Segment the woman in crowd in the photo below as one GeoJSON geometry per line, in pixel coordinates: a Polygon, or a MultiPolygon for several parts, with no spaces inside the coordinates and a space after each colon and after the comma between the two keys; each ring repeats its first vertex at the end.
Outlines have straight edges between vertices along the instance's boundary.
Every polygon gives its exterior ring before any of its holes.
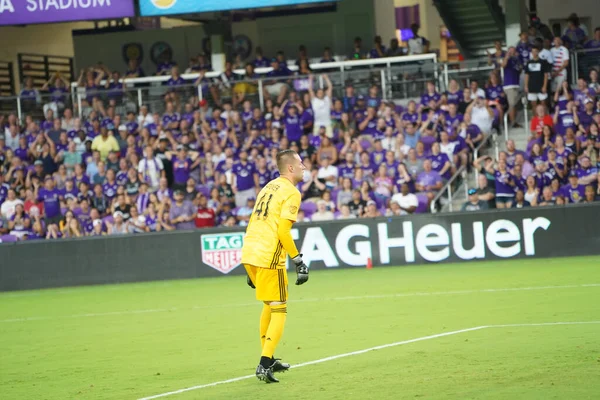
{"type": "Polygon", "coordinates": [[[543,162],[544,157],[540,144],[536,143],[534,143],[532,147],[531,152],[529,158],[529,162],[533,165],[535,165],[537,161],[538,162],[543,162]]]}
{"type": "Polygon", "coordinates": [[[17,204],[15,207],[15,211],[13,215],[9,218],[8,223],[8,228],[11,235],[15,236],[20,239],[27,234],[31,226],[31,220],[28,214],[24,210],[24,206],[21,204],[17,204]]]}
{"type": "Polygon", "coordinates": [[[495,179],[496,203],[496,208],[500,209],[505,208],[511,208],[514,197],[514,187],[515,185],[513,177],[507,169],[506,161],[502,159],[499,159],[497,167],[494,172],[495,179]]]}
{"type": "Polygon", "coordinates": [[[342,178],[341,190],[337,193],[337,209],[341,210],[341,206],[349,203],[352,199],[352,193],[353,189],[352,184],[352,180],[349,178],[342,178]]]}
{"type": "Polygon", "coordinates": [[[393,181],[388,175],[386,166],[383,164],[378,167],[376,176],[374,180],[374,197],[378,199],[380,203],[386,205],[392,195],[393,187],[393,181]]]}
{"type": "Polygon", "coordinates": [[[524,199],[532,206],[537,206],[538,199],[540,194],[540,191],[536,183],[535,177],[532,175],[526,178],[526,190],[524,193],[524,199]]]}

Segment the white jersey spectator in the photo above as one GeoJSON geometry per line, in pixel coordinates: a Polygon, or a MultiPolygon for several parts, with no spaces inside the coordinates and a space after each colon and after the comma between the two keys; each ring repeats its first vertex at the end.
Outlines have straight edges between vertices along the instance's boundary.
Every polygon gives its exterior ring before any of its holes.
{"type": "Polygon", "coordinates": [[[478,126],[481,131],[485,134],[490,133],[492,126],[494,116],[493,112],[487,104],[485,98],[480,96],[473,102],[467,111],[471,113],[471,121],[473,124],[478,126]]]}
{"type": "Polygon", "coordinates": [[[1,217],[8,220],[14,215],[15,211],[15,207],[19,204],[23,205],[23,201],[16,197],[15,191],[9,188],[7,198],[2,204],[0,208],[0,213],[1,217]]]}
{"type": "Polygon", "coordinates": [[[327,211],[326,208],[326,202],[323,200],[319,200],[317,203],[317,210],[312,216],[312,221],[329,221],[334,219],[334,215],[331,211],[327,211]]]}
{"type": "Polygon", "coordinates": [[[338,168],[330,164],[330,159],[326,158],[321,161],[321,166],[318,171],[317,178],[325,181],[327,188],[331,189],[335,188],[338,178],[338,168]]]}
{"type": "Polygon", "coordinates": [[[410,192],[407,184],[403,184],[401,188],[401,192],[394,194],[391,198],[390,203],[395,203],[399,205],[400,209],[400,215],[404,215],[411,214],[415,211],[418,206],[418,199],[416,195],[410,192]]]}
{"type": "Polygon", "coordinates": [[[567,68],[569,64],[569,52],[566,47],[563,46],[561,38],[557,37],[554,40],[554,46],[551,50],[553,61],[552,75],[554,78],[552,82],[552,91],[555,92],[561,87],[563,82],[567,79],[567,68]]]}
{"type": "Polygon", "coordinates": [[[148,107],[144,105],[140,108],[140,112],[137,118],[138,125],[142,127],[146,127],[147,125],[155,123],[154,122],[154,120],[153,115],[148,112],[148,107]]]}
{"type": "Polygon", "coordinates": [[[138,167],[139,179],[143,182],[147,183],[151,191],[155,191],[158,187],[161,174],[164,169],[162,161],[157,157],[153,156],[153,151],[151,147],[147,147],[145,151],[145,157],[139,161],[138,167]]]}
{"type": "Polygon", "coordinates": [[[411,24],[411,29],[413,33],[413,37],[408,40],[408,49],[409,55],[418,55],[430,52],[429,51],[429,41],[425,38],[418,35],[419,25],[415,24],[411,24]]]}
{"type": "Polygon", "coordinates": [[[543,48],[540,52],[539,54],[539,58],[546,61],[547,62],[551,65],[555,64],[554,63],[554,59],[552,53],[553,52],[549,49],[543,48]]]}
{"type": "Polygon", "coordinates": [[[327,75],[321,75],[327,86],[326,91],[320,88],[315,93],[313,90],[313,78],[311,74],[309,78],[309,92],[311,100],[311,104],[314,114],[314,129],[313,134],[317,136],[321,126],[325,127],[327,136],[331,138],[333,137],[333,132],[331,120],[331,115],[332,83],[327,75]]]}

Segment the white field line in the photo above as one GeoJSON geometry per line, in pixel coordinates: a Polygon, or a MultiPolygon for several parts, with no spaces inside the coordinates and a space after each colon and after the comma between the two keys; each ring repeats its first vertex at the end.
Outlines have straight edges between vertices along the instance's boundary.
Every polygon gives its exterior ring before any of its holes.
{"type": "MultiPolygon", "coordinates": [[[[449,291],[423,292],[398,293],[375,295],[350,296],[326,298],[312,298],[293,300],[288,301],[291,303],[304,303],[328,301],[342,301],[378,299],[408,297],[458,295],[482,293],[495,293],[519,291],[552,290],[577,288],[600,287],[600,283],[594,283],[590,284],[569,285],[551,286],[541,286],[506,288],[497,288],[449,291]]],[[[108,316],[151,313],[170,312],[181,310],[189,310],[178,308],[160,308],[156,309],[129,310],[95,313],[86,313],[58,316],[40,316],[24,317],[0,320],[0,323],[8,323],[49,320],[79,318],[108,316]]],[[[227,304],[200,306],[195,306],[188,308],[194,310],[213,308],[231,308],[255,306],[256,302],[249,303],[227,304]]]]}
{"type": "MultiPolygon", "coordinates": [[[[484,326],[470,328],[437,334],[398,342],[383,345],[357,351],[337,355],[311,361],[295,365],[291,368],[300,368],[306,366],[325,362],[341,358],[348,357],[386,348],[398,346],[415,342],[438,338],[440,337],[453,335],[465,332],[477,330],[485,328],[484,326]]],[[[186,392],[205,388],[252,378],[256,378],[254,374],[216,382],[186,388],[139,399],[140,400],[150,400],[169,396],[186,392]]]]}
{"type": "MultiPolygon", "coordinates": [[[[363,354],[369,352],[403,345],[462,333],[490,328],[524,327],[543,326],[575,325],[588,324],[600,324],[600,321],[576,321],[572,322],[558,322],[536,323],[511,324],[497,325],[488,325],[480,326],[442,333],[411,339],[382,345],[356,351],[340,354],[298,364],[292,366],[292,368],[299,368],[347,357],[363,354]]],[[[138,399],[139,400],[151,400],[215,386],[255,378],[255,375],[246,375],[239,377],[190,387],[151,396],[138,399]]]]}

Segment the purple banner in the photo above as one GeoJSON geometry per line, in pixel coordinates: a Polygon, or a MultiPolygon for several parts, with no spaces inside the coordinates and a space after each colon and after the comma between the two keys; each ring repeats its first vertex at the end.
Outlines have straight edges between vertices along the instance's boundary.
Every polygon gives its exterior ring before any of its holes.
{"type": "Polygon", "coordinates": [[[89,20],[97,20],[130,17],[134,16],[134,5],[133,0],[0,0],[0,25],[20,25],[46,23],[89,20]]]}

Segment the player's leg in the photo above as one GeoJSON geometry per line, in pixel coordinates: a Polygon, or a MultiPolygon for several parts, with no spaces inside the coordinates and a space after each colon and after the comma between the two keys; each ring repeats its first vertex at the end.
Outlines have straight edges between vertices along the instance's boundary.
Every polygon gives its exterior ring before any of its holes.
{"type": "MultiPolygon", "coordinates": [[[[261,312],[260,318],[259,329],[259,336],[261,345],[261,349],[263,348],[266,336],[266,334],[271,318],[271,310],[270,306],[267,302],[263,302],[263,308],[261,312]]],[[[258,286],[262,287],[262,283],[257,282],[257,272],[260,268],[250,265],[244,265],[248,276],[255,288],[258,286]]],[[[260,289],[257,290],[260,291],[260,289]]]]}
{"type": "Polygon", "coordinates": [[[269,303],[263,302],[263,307],[260,318],[259,330],[261,349],[264,347],[268,328],[271,321],[271,307],[269,303]]]}
{"type": "Polygon", "coordinates": [[[287,316],[287,272],[283,269],[258,269],[257,274],[257,299],[264,301],[270,312],[270,320],[264,331],[262,316],[261,317],[261,342],[262,340],[262,332],[264,332],[264,344],[262,348],[261,357],[256,373],[258,378],[268,383],[273,383],[279,381],[273,376],[273,372],[279,372],[289,369],[289,364],[286,364],[274,358],[274,353],[283,334],[285,324],[287,316]]]}

